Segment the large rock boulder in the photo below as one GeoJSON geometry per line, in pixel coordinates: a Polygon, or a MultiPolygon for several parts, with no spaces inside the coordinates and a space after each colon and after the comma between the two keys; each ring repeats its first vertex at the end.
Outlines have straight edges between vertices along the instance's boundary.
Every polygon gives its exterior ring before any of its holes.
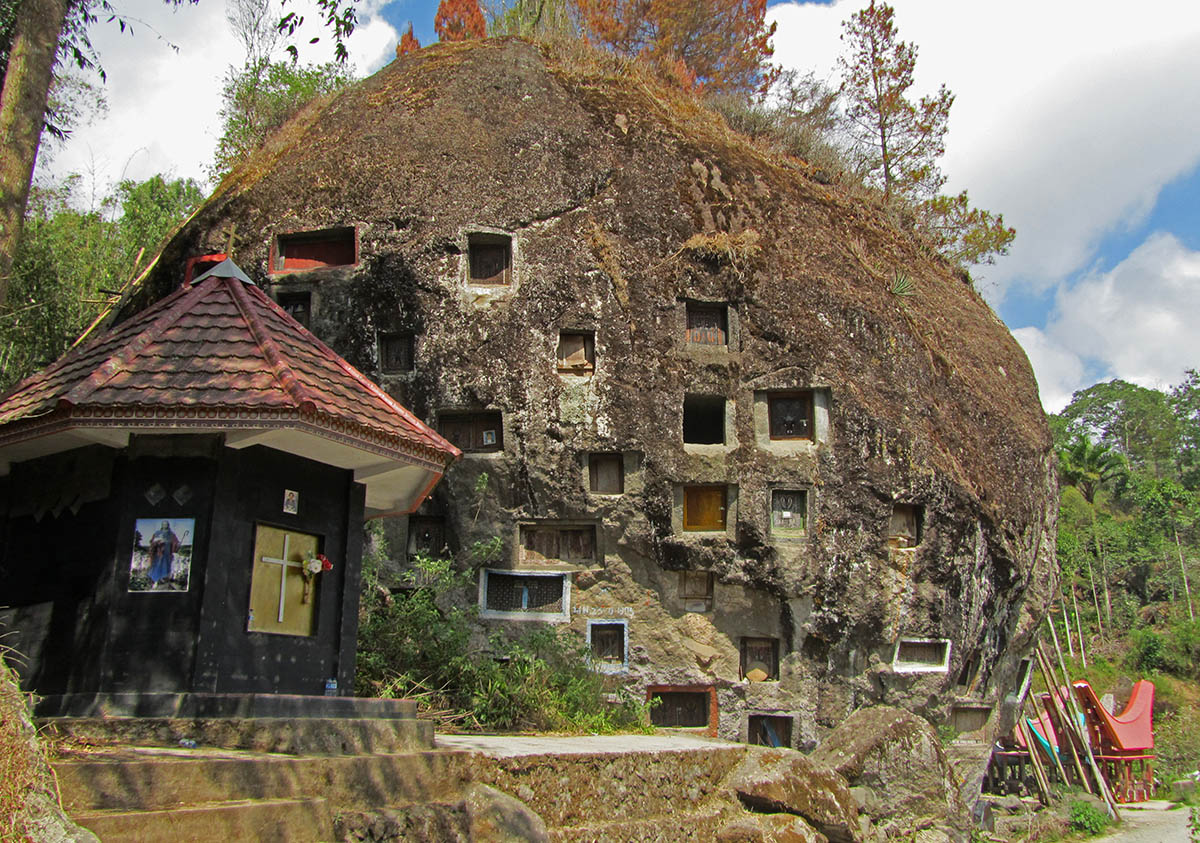
{"type": "Polygon", "coordinates": [[[839,774],[815,764],[802,754],[793,750],[750,748],[745,761],[729,776],[729,785],[743,804],[752,810],[771,814],[784,813],[801,816],[833,843],[860,840],[858,810],[846,780],[839,774]]]}
{"type": "Polygon", "coordinates": [[[464,801],[470,841],[488,841],[492,843],[541,843],[550,839],[543,819],[523,802],[494,788],[477,783],[469,786],[464,801]]]}
{"type": "Polygon", "coordinates": [[[888,706],[877,706],[858,710],[826,737],[809,758],[816,765],[830,768],[845,778],[852,787],[870,790],[860,801],[878,831],[887,839],[928,831],[941,830],[952,839],[962,837],[970,827],[968,812],[959,795],[958,785],[936,731],[926,720],[901,709],[888,706]]]}

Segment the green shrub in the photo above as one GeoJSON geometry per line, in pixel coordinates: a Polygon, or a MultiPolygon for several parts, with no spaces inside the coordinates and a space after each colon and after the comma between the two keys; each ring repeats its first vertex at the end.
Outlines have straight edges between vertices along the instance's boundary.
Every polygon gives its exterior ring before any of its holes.
{"type": "Polygon", "coordinates": [[[1127,655],[1127,661],[1131,668],[1145,672],[1161,669],[1164,665],[1164,643],[1162,637],[1151,629],[1134,629],[1129,636],[1130,648],[1127,655]]]}
{"type": "Polygon", "coordinates": [[[387,552],[380,529],[374,529],[364,558],[363,595],[360,613],[355,691],[359,696],[412,697],[444,721],[486,728],[602,732],[649,727],[645,706],[623,690],[611,697],[605,693],[605,678],[591,668],[583,642],[573,633],[539,625],[514,636],[492,634],[485,649],[470,646],[478,634],[471,573],[455,570],[452,561],[418,558],[395,594],[379,584],[378,569],[387,552]]]}
{"type": "Polygon", "coordinates": [[[1108,815],[1090,802],[1079,800],[1071,803],[1069,807],[1069,824],[1071,829],[1090,837],[1098,835],[1104,831],[1110,823],[1108,815]]]}

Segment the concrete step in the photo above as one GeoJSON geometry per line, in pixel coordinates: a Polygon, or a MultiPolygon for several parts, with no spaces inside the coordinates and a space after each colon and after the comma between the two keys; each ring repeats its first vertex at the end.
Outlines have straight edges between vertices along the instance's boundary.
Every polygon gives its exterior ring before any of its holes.
{"type": "Polygon", "coordinates": [[[106,843],[211,843],[215,841],[253,841],[257,843],[308,843],[333,839],[333,825],[326,799],[321,798],[230,801],[151,811],[105,811],[73,815],[75,821],[92,831],[106,843]]]}
{"type": "Polygon", "coordinates": [[[178,806],[231,800],[302,799],[317,791],[336,808],[368,808],[453,799],[462,790],[466,753],[441,751],[361,756],[303,757],[205,749],[124,748],[56,761],[53,765],[59,781],[64,807],[72,815],[104,810],[149,811],[170,809],[178,806]]]}
{"type": "Polygon", "coordinates": [[[174,747],[188,740],[200,746],[251,750],[270,753],[347,755],[408,752],[433,749],[433,722],[409,718],[267,718],[54,717],[38,720],[45,733],[66,743],[78,742],[93,745],[155,746],[174,747]]]}

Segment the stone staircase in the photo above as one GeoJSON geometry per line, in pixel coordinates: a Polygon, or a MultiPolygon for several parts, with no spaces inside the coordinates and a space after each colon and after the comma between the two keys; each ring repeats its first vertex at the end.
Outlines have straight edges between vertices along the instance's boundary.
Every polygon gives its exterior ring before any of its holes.
{"type": "Polygon", "coordinates": [[[501,738],[444,737],[435,748],[395,748],[413,735],[398,719],[390,727],[400,736],[390,742],[379,737],[386,725],[311,718],[288,731],[283,723],[110,723],[109,736],[159,738],[157,747],[114,738],[102,744],[99,722],[57,722],[54,731],[72,737],[55,766],[66,812],[104,841],[174,842],[223,840],[264,841],[395,840],[435,841],[483,839],[473,833],[463,804],[475,785],[488,785],[522,800],[545,820],[554,841],[676,841],[714,838],[717,829],[743,813],[740,804],[721,785],[745,755],[745,746],[671,736],[616,736],[600,738],[501,738]],[[253,747],[178,746],[179,735],[232,737],[253,747]],[[313,754],[299,738],[318,736],[325,728],[339,737],[315,740],[325,754],[313,754]],[[345,736],[369,734],[383,749],[365,749],[345,736]],[[265,748],[285,746],[303,750],[287,754],[265,748]]]}

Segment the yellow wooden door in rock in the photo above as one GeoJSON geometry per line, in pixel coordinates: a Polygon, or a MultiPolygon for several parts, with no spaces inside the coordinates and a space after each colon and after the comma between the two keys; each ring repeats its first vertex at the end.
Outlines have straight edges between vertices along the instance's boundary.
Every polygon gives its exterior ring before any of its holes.
{"type": "Polygon", "coordinates": [[[303,561],[319,553],[319,538],[313,535],[258,524],[253,555],[253,566],[248,627],[249,631],[301,636],[313,635],[315,614],[315,585],[306,593],[304,577],[302,571],[303,561]]]}

